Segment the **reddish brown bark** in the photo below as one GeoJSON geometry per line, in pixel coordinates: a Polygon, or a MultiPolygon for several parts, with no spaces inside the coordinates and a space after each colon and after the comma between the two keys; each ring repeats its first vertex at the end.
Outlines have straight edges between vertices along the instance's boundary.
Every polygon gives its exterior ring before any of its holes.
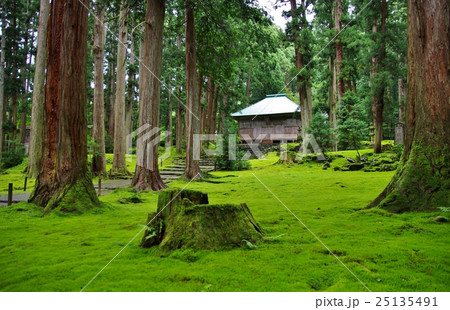
{"type": "Polygon", "coordinates": [[[48,56],[46,94],[44,113],[45,122],[44,131],[43,155],[40,165],[40,170],[35,189],[29,201],[46,208],[45,213],[61,205],[61,211],[80,211],[99,204],[96,194],[87,170],[87,130],[86,109],[87,103],[86,70],[87,18],[88,12],[83,5],[88,5],[88,1],[70,0],[52,1],[50,12],[47,39],[48,56]]]}
{"type": "MultiPolygon", "coordinates": [[[[382,127],[383,123],[384,97],[385,92],[384,81],[380,81],[378,85],[375,86],[376,90],[374,94],[373,109],[373,115],[375,131],[375,136],[374,153],[381,153],[382,149],[381,144],[383,137],[382,127]]],[[[379,44],[381,45],[381,52],[378,60],[375,59],[375,73],[378,69],[377,68],[378,66],[380,70],[383,70],[385,65],[384,63],[386,56],[386,49],[385,42],[386,30],[387,8],[387,4],[386,0],[381,0],[381,22],[380,24],[381,36],[379,44]]]]}
{"type": "Polygon", "coordinates": [[[406,134],[401,165],[388,186],[370,205],[383,207],[396,212],[409,211],[429,210],[448,205],[450,188],[449,168],[450,164],[450,128],[449,124],[450,112],[450,91],[448,69],[450,67],[449,18],[450,13],[448,0],[408,0],[408,87],[405,122],[406,134]]]}

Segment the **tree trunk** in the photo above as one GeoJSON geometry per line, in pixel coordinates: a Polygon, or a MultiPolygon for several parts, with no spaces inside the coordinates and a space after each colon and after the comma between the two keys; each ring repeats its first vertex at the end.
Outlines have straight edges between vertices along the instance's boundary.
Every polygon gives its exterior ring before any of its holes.
{"type": "Polygon", "coordinates": [[[206,132],[210,135],[213,131],[213,123],[212,125],[214,98],[215,90],[215,86],[212,80],[211,76],[208,77],[207,90],[207,117],[206,132]]]}
{"type": "MultiPolygon", "coordinates": [[[[344,82],[341,76],[341,72],[343,57],[343,48],[340,36],[338,36],[335,47],[336,51],[336,70],[338,89],[338,102],[340,102],[343,97],[344,93],[344,82]]],[[[341,0],[335,0],[335,29],[338,34],[341,30],[341,21],[342,7],[341,0]]]]}
{"type": "MultiPolygon", "coordinates": [[[[373,115],[374,120],[375,134],[374,153],[381,153],[382,151],[381,143],[383,138],[382,128],[383,122],[384,96],[385,90],[385,81],[378,81],[379,85],[375,85],[376,90],[374,94],[373,109],[374,114],[373,115]]],[[[377,71],[383,71],[385,66],[384,62],[386,57],[386,48],[385,44],[387,11],[387,4],[386,0],[381,0],[381,25],[380,23],[381,36],[379,44],[381,45],[381,52],[378,61],[374,61],[378,67],[377,71]]],[[[376,30],[376,24],[374,29],[376,30]]]]}
{"type": "MultiPolygon", "coordinates": [[[[5,59],[6,53],[5,49],[6,47],[6,36],[2,35],[1,38],[0,49],[1,47],[0,58],[0,125],[0,168],[1,166],[2,155],[3,147],[3,127],[4,115],[3,111],[6,106],[5,102],[4,89],[5,71],[6,63],[5,59]]],[[[2,33],[5,34],[6,24],[6,13],[4,7],[1,10],[2,33]]]]}
{"type": "MultiPolygon", "coordinates": [[[[19,141],[20,144],[24,146],[25,144],[26,135],[27,111],[28,107],[27,100],[29,89],[28,91],[29,79],[27,74],[28,60],[28,54],[29,46],[28,48],[29,36],[29,26],[31,22],[31,15],[29,14],[30,0],[26,0],[26,10],[25,14],[26,18],[24,26],[25,26],[24,43],[23,42],[24,49],[27,53],[24,60],[21,70],[21,74],[23,79],[23,89],[22,100],[20,110],[19,141]]],[[[31,58],[30,61],[31,64],[31,58]]]]}
{"type": "Polygon", "coordinates": [[[249,72],[247,72],[247,76],[246,91],[246,96],[247,102],[246,100],[246,105],[248,108],[250,101],[250,94],[251,80],[251,76],[249,72]]]}
{"type": "Polygon", "coordinates": [[[191,180],[199,175],[200,175],[199,160],[194,160],[194,157],[197,150],[194,150],[194,134],[198,134],[199,123],[198,110],[199,112],[198,91],[198,81],[197,76],[196,53],[195,31],[194,12],[194,2],[189,0],[186,3],[185,16],[186,60],[186,105],[187,109],[186,114],[187,118],[186,127],[186,137],[187,141],[186,146],[186,163],[185,178],[191,180]]]}
{"type": "Polygon", "coordinates": [[[126,148],[125,125],[125,94],[126,72],[127,35],[128,21],[128,5],[126,1],[122,0],[121,4],[119,22],[119,29],[117,55],[116,92],[114,110],[114,150],[112,170],[116,173],[121,174],[128,174],[125,159],[126,148]]]}
{"type": "Polygon", "coordinates": [[[168,116],[167,124],[167,128],[166,130],[167,134],[165,138],[165,143],[166,147],[171,147],[172,145],[172,136],[173,138],[172,131],[173,124],[172,111],[172,105],[171,88],[169,84],[168,89],[168,111],[167,118],[168,116]]]}
{"type": "Polygon", "coordinates": [[[129,65],[127,92],[126,107],[125,119],[126,117],[125,124],[125,131],[127,135],[132,133],[133,129],[133,124],[132,120],[133,112],[133,105],[135,93],[134,89],[134,85],[136,77],[135,68],[135,63],[134,44],[133,35],[130,39],[131,41],[130,51],[131,49],[129,65]]]}
{"type": "Polygon", "coordinates": [[[99,204],[87,167],[87,125],[86,112],[87,102],[86,71],[88,12],[83,5],[88,6],[88,1],[71,0],[51,1],[50,14],[47,37],[48,61],[46,79],[44,116],[45,124],[44,129],[43,154],[40,164],[40,169],[35,188],[29,201],[45,208],[43,213],[47,213],[58,207],[63,212],[82,212],[99,204]]]}
{"type": "Polygon", "coordinates": [[[175,123],[176,129],[176,136],[175,140],[176,144],[176,152],[179,154],[181,154],[182,150],[182,146],[183,126],[181,119],[182,121],[183,116],[182,115],[182,111],[180,103],[177,103],[176,118],[176,125],[175,123]]]}
{"type": "MultiPolygon", "coordinates": [[[[183,134],[184,131],[182,119],[183,119],[183,110],[181,106],[180,100],[177,100],[176,122],[176,152],[179,154],[183,153],[182,152],[183,134]]],[[[178,76],[179,78],[178,72],[176,75],[176,79],[178,98],[182,97],[181,96],[181,87],[178,76]]],[[[180,51],[181,49],[181,35],[178,35],[176,41],[177,47],[180,51]]],[[[186,119],[185,117],[184,115],[184,119],[186,119]]]]}
{"type": "Polygon", "coordinates": [[[449,169],[450,163],[450,131],[449,120],[450,114],[449,105],[450,91],[448,69],[450,64],[449,17],[450,13],[448,1],[444,0],[408,0],[408,89],[406,109],[406,131],[404,149],[401,164],[387,188],[369,206],[380,206],[386,209],[396,212],[430,210],[448,206],[450,187],[449,169]]]}
{"type": "Polygon", "coordinates": [[[115,72],[114,68],[114,64],[110,63],[109,65],[110,69],[109,71],[110,73],[110,87],[109,106],[108,127],[108,134],[110,137],[114,137],[114,114],[115,116],[114,107],[115,99],[114,95],[115,93],[115,83],[114,76],[115,72]]]}
{"type": "Polygon", "coordinates": [[[398,121],[399,123],[403,123],[404,121],[404,99],[403,101],[404,95],[403,84],[403,80],[404,79],[400,78],[398,80],[398,94],[399,112],[399,116],[398,121]]]}
{"type": "Polygon", "coordinates": [[[94,27],[94,42],[93,46],[94,62],[94,96],[93,119],[93,137],[95,144],[92,162],[92,171],[94,175],[100,175],[106,173],[105,148],[105,139],[104,110],[104,93],[103,89],[104,79],[103,71],[104,57],[104,49],[106,37],[106,32],[103,23],[105,15],[104,8],[100,5],[97,9],[94,27]]]}
{"type": "Polygon", "coordinates": [[[42,153],[43,131],[44,121],[43,117],[45,98],[45,68],[47,60],[46,50],[47,52],[47,29],[50,5],[48,0],[41,0],[40,4],[39,23],[37,45],[37,49],[34,78],[31,118],[30,146],[28,160],[28,175],[33,178],[36,178],[39,172],[39,166],[38,166],[42,153]]]}
{"type": "Polygon", "coordinates": [[[331,73],[331,79],[329,89],[329,107],[330,111],[329,118],[330,126],[332,131],[331,135],[331,139],[332,151],[337,151],[337,139],[336,135],[337,129],[337,116],[336,93],[336,67],[335,63],[334,58],[330,56],[329,61],[329,69],[331,73]]]}
{"type": "Polygon", "coordinates": [[[139,128],[144,128],[144,126],[149,126],[148,131],[142,133],[138,135],[137,144],[137,157],[135,174],[132,183],[135,188],[142,190],[160,190],[166,187],[160,176],[158,165],[158,151],[160,136],[159,120],[160,112],[161,73],[165,4],[165,0],[147,0],[145,31],[141,59],[144,68],[140,74],[139,97],[139,128]]]}

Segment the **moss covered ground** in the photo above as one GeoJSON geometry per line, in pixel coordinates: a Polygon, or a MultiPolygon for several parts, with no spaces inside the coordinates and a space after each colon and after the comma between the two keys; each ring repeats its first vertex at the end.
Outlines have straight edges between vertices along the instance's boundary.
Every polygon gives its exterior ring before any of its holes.
{"type": "MultiPolygon", "coordinates": [[[[83,215],[66,215],[56,212],[41,218],[41,209],[23,202],[0,210],[0,291],[80,291],[133,237],[137,236],[123,251],[85,290],[90,291],[365,291],[364,287],[315,239],[255,177],[256,176],[313,232],[373,291],[446,291],[450,290],[449,224],[435,221],[436,216],[448,217],[448,209],[443,208],[440,212],[394,214],[380,209],[362,209],[387,186],[394,172],[346,172],[322,169],[322,164],[310,163],[287,165],[276,164],[279,159],[272,152],[266,160],[252,161],[252,170],[232,172],[214,172],[207,181],[187,183],[179,180],[168,186],[208,192],[210,204],[240,203],[246,202],[254,217],[265,230],[266,241],[255,247],[245,247],[224,251],[207,251],[179,250],[162,255],[155,254],[155,248],[145,249],[139,247],[148,213],[156,211],[157,193],[137,193],[127,189],[121,189],[99,198],[103,203],[102,208],[83,215]]],[[[2,178],[0,188],[6,187],[2,178]]],[[[355,156],[351,151],[344,156],[355,156]]]]}

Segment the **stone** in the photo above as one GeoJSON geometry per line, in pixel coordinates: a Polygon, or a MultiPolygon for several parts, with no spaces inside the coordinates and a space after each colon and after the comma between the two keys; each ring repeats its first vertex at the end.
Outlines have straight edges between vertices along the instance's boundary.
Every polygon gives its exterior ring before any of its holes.
{"type": "Polygon", "coordinates": [[[351,163],[355,163],[355,160],[354,159],[350,157],[346,157],[347,161],[351,163]]]}
{"type": "Polygon", "coordinates": [[[353,164],[348,165],[349,170],[351,171],[355,171],[362,170],[364,168],[364,164],[353,163],[353,164]]]}

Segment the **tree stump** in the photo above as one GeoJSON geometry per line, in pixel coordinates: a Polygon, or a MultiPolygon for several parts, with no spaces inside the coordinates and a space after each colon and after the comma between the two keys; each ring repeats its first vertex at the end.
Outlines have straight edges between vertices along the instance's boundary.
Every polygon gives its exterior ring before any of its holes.
{"type": "Polygon", "coordinates": [[[208,195],[198,191],[184,190],[180,193],[177,189],[170,189],[160,192],[157,211],[149,214],[147,222],[148,226],[141,242],[141,246],[147,248],[154,246],[158,246],[160,250],[165,251],[188,248],[196,250],[217,250],[228,249],[245,245],[249,242],[253,244],[262,239],[263,231],[252,215],[246,204],[230,204],[212,205],[208,204],[208,195]]]}

